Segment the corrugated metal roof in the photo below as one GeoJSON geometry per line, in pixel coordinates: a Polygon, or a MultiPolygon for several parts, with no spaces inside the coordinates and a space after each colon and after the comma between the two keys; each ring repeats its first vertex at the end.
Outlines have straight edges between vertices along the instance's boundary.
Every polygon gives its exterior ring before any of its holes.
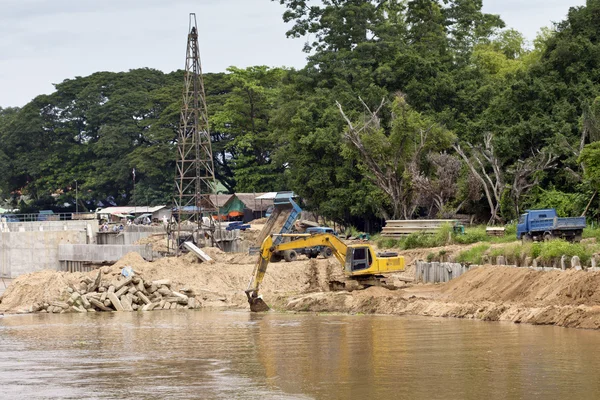
{"type": "Polygon", "coordinates": [[[265,193],[256,197],[256,200],[273,200],[277,194],[277,192],[268,192],[266,193],[265,193]]]}
{"type": "Polygon", "coordinates": [[[113,207],[109,207],[101,209],[96,213],[99,214],[134,214],[153,213],[162,209],[166,207],[166,205],[162,205],[158,206],[137,206],[135,207],[131,206],[113,207]]]}
{"type": "Polygon", "coordinates": [[[254,211],[265,211],[269,206],[273,204],[273,200],[265,199],[262,200],[257,198],[257,194],[259,197],[265,193],[236,193],[235,196],[246,205],[246,207],[254,211]]]}

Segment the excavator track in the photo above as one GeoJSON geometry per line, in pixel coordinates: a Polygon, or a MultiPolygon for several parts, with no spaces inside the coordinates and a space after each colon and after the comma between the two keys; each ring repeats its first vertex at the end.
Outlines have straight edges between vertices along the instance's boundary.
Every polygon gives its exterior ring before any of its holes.
{"type": "Polygon", "coordinates": [[[329,287],[330,291],[347,291],[362,290],[372,286],[376,286],[383,287],[390,290],[395,290],[399,288],[392,283],[391,283],[383,275],[372,275],[368,276],[362,277],[359,276],[342,280],[335,280],[329,281],[329,287]]]}

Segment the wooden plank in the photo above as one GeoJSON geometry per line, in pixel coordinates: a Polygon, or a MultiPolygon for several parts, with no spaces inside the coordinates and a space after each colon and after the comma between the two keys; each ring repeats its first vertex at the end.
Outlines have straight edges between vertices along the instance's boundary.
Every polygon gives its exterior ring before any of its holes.
{"type": "Polygon", "coordinates": [[[211,257],[191,242],[184,242],[183,246],[193,253],[202,261],[213,263],[214,261],[211,257]]]}

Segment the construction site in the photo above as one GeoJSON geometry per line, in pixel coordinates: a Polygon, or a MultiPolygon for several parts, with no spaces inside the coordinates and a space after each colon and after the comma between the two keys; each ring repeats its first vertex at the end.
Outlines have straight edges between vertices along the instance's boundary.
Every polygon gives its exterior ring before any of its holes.
{"type": "MultiPolygon", "coordinates": [[[[526,124],[525,133],[506,129],[501,137],[487,130],[490,121],[462,124],[470,107],[493,120],[477,103],[518,75],[556,46],[560,31],[546,31],[531,50],[517,31],[501,31],[504,22],[471,10],[462,23],[457,16],[465,12],[464,1],[432,2],[430,9],[418,2],[315,2],[283,2],[285,23],[298,19],[286,36],[316,35],[315,43],[304,45],[309,61],[302,77],[290,69],[228,67],[226,73],[203,74],[200,56],[201,35],[194,12],[188,15],[184,69],[166,77],[148,68],[118,74],[125,86],[112,85],[116,75],[100,73],[75,91],[78,81],[65,80],[59,88],[78,99],[61,93],[54,108],[45,95],[36,99],[40,108],[0,109],[0,140],[5,128],[7,146],[30,149],[17,139],[29,119],[38,119],[45,135],[65,136],[51,145],[68,155],[45,157],[45,142],[37,156],[11,159],[0,147],[0,172],[11,170],[10,185],[1,185],[0,210],[0,359],[2,398],[114,398],[365,399],[598,398],[600,307],[600,244],[597,145],[600,141],[600,96],[578,114],[564,98],[560,112],[546,105],[543,111],[578,119],[577,144],[567,123],[556,123],[559,140],[536,139],[537,130],[526,124]],[[444,56],[470,73],[451,77],[486,81],[477,90],[438,101],[415,83],[430,69],[440,68],[428,81],[434,93],[450,92],[445,68],[431,66],[444,56]],[[459,120],[450,130],[435,120],[432,103],[444,121],[459,120]],[[491,25],[481,39],[464,27],[491,25]],[[436,31],[452,44],[438,54],[436,31]],[[446,23],[430,31],[430,13],[446,23]],[[387,92],[368,82],[370,78],[393,89],[387,92]],[[517,152],[518,141],[537,145],[517,152]],[[291,82],[307,91],[301,95],[290,90],[291,82]],[[407,43],[391,46],[407,30],[407,43]],[[51,169],[62,170],[58,177],[43,176],[51,169]],[[372,100],[386,92],[377,109],[372,100]],[[394,62],[381,61],[395,50],[394,62]],[[567,155],[555,153],[567,143],[567,155]],[[514,158],[498,154],[515,150],[514,158]],[[414,69],[419,79],[405,77],[414,69]],[[345,59],[351,52],[362,58],[345,59]]],[[[540,118],[538,131],[551,131],[552,123],[540,118]]],[[[505,104],[533,95],[511,94],[505,104]]]]}
{"type": "MultiPolygon", "coordinates": [[[[485,249],[478,262],[461,262],[461,255],[481,248],[481,243],[460,245],[447,242],[447,246],[403,250],[387,246],[384,250],[366,234],[344,235],[344,229],[302,209],[298,197],[292,192],[215,195],[216,182],[195,15],[191,13],[188,34],[173,205],[156,207],[108,208],[86,217],[78,215],[63,221],[50,220],[25,222],[2,218],[0,267],[4,284],[0,307],[1,313],[83,313],[109,311],[146,311],[193,309],[304,312],[323,312],[436,316],[513,322],[593,329],[600,329],[600,298],[594,289],[600,281],[596,252],[585,260],[561,254],[552,258],[529,257],[514,254],[513,248],[520,242],[515,238],[485,249]],[[125,214],[147,218],[148,225],[121,225],[125,214]],[[234,216],[238,222],[227,221],[234,216]]],[[[381,237],[400,238],[410,235],[435,235],[450,226],[450,235],[464,234],[464,225],[458,220],[387,220],[381,237]]],[[[585,221],[563,218],[566,224],[574,224],[571,231],[555,229],[554,236],[567,232],[580,241],[585,221]]],[[[505,227],[489,227],[486,235],[505,236],[505,227]]]]}

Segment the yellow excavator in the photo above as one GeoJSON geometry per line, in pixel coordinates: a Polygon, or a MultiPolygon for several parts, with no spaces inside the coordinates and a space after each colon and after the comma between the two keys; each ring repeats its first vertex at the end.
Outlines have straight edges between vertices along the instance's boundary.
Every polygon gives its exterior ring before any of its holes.
{"type": "Polygon", "coordinates": [[[333,254],[344,267],[346,281],[330,281],[329,285],[331,290],[349,290],[360,289],[370,286],[379,286],[392,287],[386,281],[382,274],[405,271],[405,258],[395,253],[387,252],[376,254],[373,248],[366,243],[347,245],[334,234],[284,234],[280,236],[290,237],[290,241],[274,245],[272,237],[277,235],[268,236],[262,243],[258,260],[255,266],[251,280],[245,292],[247,296],[251,311],[256,312],[266,311],[270,309],[258,294],[259,287],[264,277],[273,253],[318,246],[322,246],[330,248],[333,254]]]}

